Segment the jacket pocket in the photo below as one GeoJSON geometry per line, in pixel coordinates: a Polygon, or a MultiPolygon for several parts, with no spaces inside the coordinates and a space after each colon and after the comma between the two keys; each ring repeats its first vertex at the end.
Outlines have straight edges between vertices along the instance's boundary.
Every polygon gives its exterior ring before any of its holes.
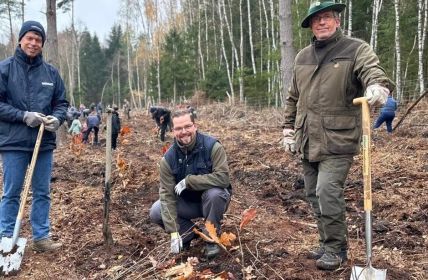
{"type": "Polygon", "coordinates": [[[352,154],[357,152],[359,145],[358,145],[360,134],[357,124],[356,116],[324,116],[322,120],[327,151],[332,154],[352,154]]]}
{"type": "Polygon", "coordinates": [[[306,118],[306,114],[297,114],[295,124],[295,137],[294,135],[295,142],[295,147],[296,151],[300,151],[303,144],[303,137],[304,123],[306,118]]]}

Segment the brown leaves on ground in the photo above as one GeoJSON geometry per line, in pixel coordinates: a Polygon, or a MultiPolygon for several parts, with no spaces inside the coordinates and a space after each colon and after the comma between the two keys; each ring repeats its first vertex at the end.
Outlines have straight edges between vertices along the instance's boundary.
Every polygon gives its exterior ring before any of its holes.
{"type": "Polygon", "coordinates": [[[255,208],[248,208],[243,211],[241,221],[239,228],[241,231],[242,229],[242,228],[248,224],[255,218],[257,211],[255,208]]]}
{"type": "Polygon", "coordinates": [[[165,272],[164,277],[165,279],[178,280],[232,280],[236,279],[233,274],[223,271],[219,273],[215,273],[210,270],[212,269],[206,269],[199,272],[194,269],[199,263],[199,259],[192,257],[188,258],[186,263],[182,263],[170,268],[165,272]]]}
{"type": "Polygon", "coordinates": [[[121,128],[120,132],[120,136],[123,137],[131,132],[131,128],[129,126],[125,126],[121,128]]]}
{"type": "Polygon", "coordinates": [[[223,232],[220,237],[217,234],[217,230],[213,224],[209,221],[205,221],[205,227],[208,233],[208,235],[207,235],[200,231],[194,228],[193,231],[206,241],[215,243],[217,244],[225,250],[227,251],[226,246],[231,246],[233,241],[236,240],[236,235],[232,233],[223,232]]]}

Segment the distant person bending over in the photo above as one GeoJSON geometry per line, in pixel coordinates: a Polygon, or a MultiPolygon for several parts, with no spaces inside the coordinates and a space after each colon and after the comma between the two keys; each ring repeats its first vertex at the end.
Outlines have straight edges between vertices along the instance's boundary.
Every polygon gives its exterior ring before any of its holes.
{"type": "Polygon", "coordinates": [[[164,107],[158,106],[154,106],[150,107],[150,112],[157,125],[160,130],[160,138],[163,143],[165,140],[165,133],[169,126],[170,128],[171,126],[171,111],[164,107]]]}
{"type": "Polygon", "coordinates": [[[347,5],[331,1],[317,1],[311,3],[307,15],[301,24],[302,28],[310,28],[314,36],[310,45],[299,52],[295,58],[292,82],[286,99],[285,120],[283,128],[284,144],[287,151],[293,154],[297,153],[302,160],[306,195],[311,204],[318,227],[319,245],[308,253],[308,257],[316,259],[316,266],[321,269],[334,270],[347,260],[347,228],[345,216],[344,184],[355,155],[359,153],[361,133],[361,106],[353,106],[353,99],[365,95],[370,106],[384,104],[393,85],[379,65],[379,59],[370,46],[366,42],[343,35],[340,25],[340,14],[347,5]]]}
{"type": "MultiPolygon", "coordinates": [[[[228,162],[224,148],[215,138],[198,132],[193,116],[187,110],[175,112],[172,116],[173,132],[175,137],[173,145],[166,153],[160,163],[160,187],[159,191],[160,199],[154,203],[150,211],[150,217],[153,222],[163,227],[171,236],[171,253],[178,253],[183,249],[189,248],[191,241],[195,236],[191,229],[196,226],[192,220],[201,217],[210,222],[216,227],[218,235],[220,233],[221,221],[230,201],[231,191],[228,162]]],[[[220,249],[216,244],[206,243],[205,250],[205,256],[209,259],[218,255],[220,249]]]]}
{"type": "Polygon", "coordinates": [[[53,151],[56,147],[56,131],[65,120],[68,106],[66,99],[64,84],[57,69],[43,60],[42,51],[46,36],[44,28],[38,21],[25,21],[22,26],[19,33],[18,45],[13,56],[0,62],[0,128],[0,150],[3,167],[3,193],[0,205],[0,235],[6,237],[12,236],[20,203],[20,197],[27,168],[31,160],[40,124],[44,123],[45,129],[37,159],[31,184],[32,189],[32,201],[30,219],[32,230],[32,249],[39,252],[56,250],[63,245],[59,242],[55,242],[51,238],[49,213],[51,204],[50,189],[51,176],[53,164],[53,151]]]}
{"type": "Polygon", "coordinates": [[[84,143],[88,143],[89,134],[90,134],[93,129],[94,132],[94,140],[93,145],[98,145],[99,143],[98,138],[99,126],[101,121],[101,117],[100,116],[97,112],[95,106],[91,106],[91,110],[92,110],[89,114],[86,120],[87,125],[87,129],[83,137],[83,141],[84,143]]]}
{"type": "Polygon", "coordinates": [[[380,127],[384,122],[386,123],[387,131],[388,133],[392,133],[392,124],[393,120],[395,117],[395,112],[397,109],[397,103],[395,99],[391,96],[389,96],[386,103],[385,104],[381,109],[380,114],[374,125],[374,129],[376,129],[380,127]]]}

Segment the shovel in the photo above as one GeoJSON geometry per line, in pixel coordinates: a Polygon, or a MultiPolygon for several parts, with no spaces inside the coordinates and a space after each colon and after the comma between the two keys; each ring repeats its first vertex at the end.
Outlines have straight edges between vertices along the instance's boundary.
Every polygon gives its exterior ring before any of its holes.
{"type": "Polygon", "coordinates": [[[15,224],[13,235],[12,237],[2,237],[0,244],[0,275],[9,275],[15,273],[19,270],[20,266],[24,253],[25,246],[27,242],[27,238],[18,238],[19,234],[24,211],[25,205],[27,199],[29,188],[31,184],[34,169],[37,159],[39,149],[41,142],[42,137],[44,130],[44,126],[43,122],[40,126],[37,138],[31,161],[25,177],[24,188],[21,197],[20,205],[15,224]]]}
{"type": "Polygon", "coordinates": [[[367,263],[365,267],[355,266],[352,267],[351,280],[386,280],[386,269],[376,269],[372,267],[372,215],[371,217],[372,205],[371,180],[371,165],[370,146],[371,148],[370,139],[370,119],[369,106],[367,100],[368,99],[364,97],[353,99],[353,105],[362,105],[362,120],[363,134],[362,138],[363,158],[363,168],[364,190],[364,201],[365,223],[366,256],[367,260],[367,263]]]}

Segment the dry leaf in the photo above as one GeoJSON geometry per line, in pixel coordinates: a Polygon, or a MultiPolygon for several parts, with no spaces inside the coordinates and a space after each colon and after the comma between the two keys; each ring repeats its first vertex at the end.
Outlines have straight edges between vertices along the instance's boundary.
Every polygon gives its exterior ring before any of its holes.
{"type": "Polygon", "coordinates": [[[240,230],[255,218],[257,212],[255,208],[251,208],[244,210],[244,211],[242,215],[240,226],[239,225],[240,230]]]}
{"type": "Polygon", "coordinates": [[[210,242],[214,242],[214,240],[210,238],[210,237],[206,235],[202,232],[199,231],[195,228],[193,228],[193,232],[199,235],[200,237],[206,241],[210,242]]]}
{"type": "Polygon", "coordinates": [[[217,235],[217,231],[214,225],[209,221],[208,220],[205,224],[206,229],[208,233],[212,240],[214,240],[215,243],[221,243],[220,240],[217,235]]]}
{"type": "Polygon", "coordinates": [[[230,243],[234,241],[235,239],[236,241],[236,235],[232,233],[223,232],[220,237],[220,243],[226,246],[231,246],[232,244],[230,243]]]}
{"type": "Polygon", "coordinates": [[[124,174],[126,170],[126,163],[124,159],[120,157],[120,154],[118,154],[116,160],[116,164],[119,170],[119,173],[124,174]]]}
{"type": "Polygon", "coordinates": [[[179,265],[173,267],[167,270],[165,274],[165,278],[175,276],[175,277],[171,279],[178,280],[182,280],[189,279],[194,273],[193,267],[191,263],[187,262],[188,263],[183,263],[179,265]]]}
{"type": "Polygon", "coordinates": [[[121,128],[120,132],[120,136],[122,136],[122,137],[131,132],[131,128],[127,126],[125,126],[121,128]]]}

